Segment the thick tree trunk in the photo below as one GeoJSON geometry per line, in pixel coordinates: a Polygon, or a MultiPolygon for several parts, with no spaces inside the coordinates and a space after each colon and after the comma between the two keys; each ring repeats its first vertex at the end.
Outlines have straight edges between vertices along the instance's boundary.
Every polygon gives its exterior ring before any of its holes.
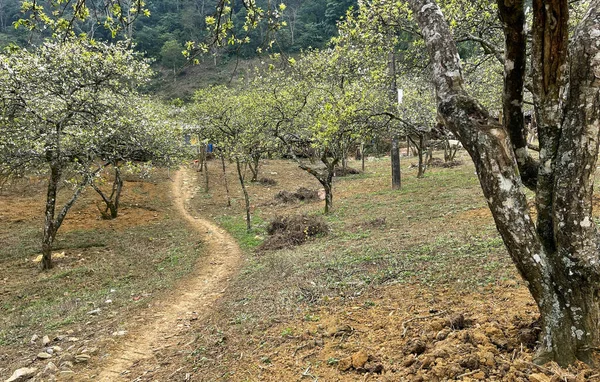
{"type": "Polygon", "coordinates": [[[243,173],[239,159],[236,159],[236,163],[238,176],[245,200],[246,220],[246,226],[249,233],[251,230],[251,222],[250,203],[250,199],[245,184],[245,177],[243,173]]]}
{"type": "Polygon", "coordinates": [[[45,219],[42,243],[42,256],[41,269],[45,270],[53,268],[52,257],[52,249],[57,230],[55,219],[56,201],[58,190],[58,186],[62,173],[61,168],[57,165],[51,165],[50,170],[50,177],[48,182],[45,212],[45,219]]]}
{"type": "MultiPolygon", "coordinates": [[[[535,99],[540,143],[540,163],[537,171],[536,196],[538,224],[533,223],[522,187],[523,183],[534,178],[520,171],[525,164],[522,137],[518,130],[525,127],[517,114],[521,97],[519,88],[522,74],[506,73],[504,100],[506,128],[494,121],[484,109],[464,91],[459,58],[452,36],[439,8],[432,0],[409,0],[423,34],[432,62],[439,114],[449,128],[459,139],[474,161],[481,185],[499,232],[512,259],[521,275],[525,279],[541,313],[542,329],[536,362],[555,361],[564,366],[578,360],[591,363],[592,352],[600,347],[600,264],[598,232],[591,215],[593,184],[600,135],[600,0],[592,0],[588,12],[573,36],[570,56],[571,64],[566,65],[568,5],[566,0],[534,1],[533,51],[532,55],[535,99]],[[565,70],[569,71],[569,85],[565,86],[565,70]]],[[[499,10],[507,29],[511,29],[521,22],[522,2],[516,1],[512,10],[518,13],[516,21],[508,18],[510,13],[499,3],[499,10]]],[[[514,70],[508,58],[518,54],[510,45],[506,50],[505,73],[514,70]]],[[[507,36],[516,31],[505,30],[507,36]]]]}

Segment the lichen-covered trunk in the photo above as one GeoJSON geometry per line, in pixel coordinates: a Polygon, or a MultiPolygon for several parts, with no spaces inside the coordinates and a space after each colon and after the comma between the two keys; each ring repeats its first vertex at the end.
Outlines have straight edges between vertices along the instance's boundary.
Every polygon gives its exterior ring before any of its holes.
{"type": "Polygon", "coordinates": [[[42,242],[42,254],[41,269],[45,270],[53,268],[52,257],[52,251],[54,240],[56,236],[57,228],[55,222],[56,200],[58,192],[58,186],[61,175],[60,167],[56,165],[51,165],[50,170],[50,175],[48,183],[46,204],[45,211],[45,218],[42,242]]]}
{"type": "MultiPolygon", "coordinates": [[[[527,281],[528,287],[539,308],[542,324],[540,342],[535,361],[540,363],[553,360],[564,366],[577,361],[592,362],[592,351],[600,347],[600,306],[599,302],[600,264],[598,232],[592,216],[593,181],[600,137],[600,0],[591,1],[588,12],[574,34],[570,49],[570,62],[566,62],[568,5],[566,0],[534,1],[533,54],[533,84],[540,141],[540,164],[531,174],[529,187],[535,189],[538,224],[534,224],[522,186],[529,181],[523,177],[524,157],[520,111],[523,72],[515,74],[515,62],[505,62],[505,79],[504,99],[505,117],[503,126],[489,116],[486,110],[465,92],[458,53],[448,26],[439,7],[431,0],[409,0],[430,54],[437,97],[438,111],[445,124],[460,140],[474,162],[483,192],[505,246],[522,277],[527,281]]],[[[524,18],[510,19],[510,11],[522,13],[523,1],[498,2],[505,28],[515,28],[524,18]]],[[[507,46],[504,57],[517,59],[515,47],[507,46]]],[[[515,32],[505,29],[505,35],[515,32]]]]}
{"type": "Polygon", "coordinates": [[[319,180],[324,187],[325,195],[325,205],[324,214],[329,214],[333,207],[333,189],[332,184],[334,171],[332,167],[331,171],[327,171],[326,176],[319,180]]]}

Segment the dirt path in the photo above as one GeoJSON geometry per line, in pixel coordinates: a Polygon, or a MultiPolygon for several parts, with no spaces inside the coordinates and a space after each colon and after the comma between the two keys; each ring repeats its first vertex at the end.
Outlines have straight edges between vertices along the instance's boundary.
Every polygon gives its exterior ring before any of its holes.
{"type": "Polygon", "coordinates": [[[183,318],[191,316],[199,319],[211,313],[211,306],[226,289],[230,278],[239,267],[241,255],[238,245],[231,236],[215,225],[189,213],[185,206],[193,192],[193,181],[189,170],[180,170],[175,174],[172,191],[174,205],[179,213],[188,221],[191,226],[202,234],[206,255],[199,260],[195,271],[183,280],[164,298],[152,306],[145,315],[153,318],[138,326],[115,345],[108,357],[104,359],[102,369],[96,371],[95,376],[88,373],[89,378],[99,381],[133,380],[156,369],[161,362],[154,354],[160,349],[178,345],[180,335],[186,328],[181,323],[183,318]]]}

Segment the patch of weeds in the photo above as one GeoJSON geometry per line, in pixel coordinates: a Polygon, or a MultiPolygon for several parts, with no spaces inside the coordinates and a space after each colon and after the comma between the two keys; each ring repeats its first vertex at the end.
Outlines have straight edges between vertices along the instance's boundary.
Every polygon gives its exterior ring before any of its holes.
{"type": "Polygon", "coordinates": [[[282,329],[281,334],[282,337],[292,336],[294,332],[293,328],[289,327],[285,327],[287,328],[282,329]]]}
{"type": "Polygon", "coordinates": [[[228,216],[224,215],[216,219],[220,225],[234,237],[242,249],[248,251],[252,251],[258,247],[265,239],[260,235],[264,233],[264,221],[255,214],[252,217],[252,226],[254,227],[251,232],[247,232],[246,221],[242,217],[236,216],[228,216]]]}
{"type": "Polygon", "coordinates": [[[327,362],[328,365],[337,365],[339,363],[339,359],[332,357],[328,359],[327,362]]]}

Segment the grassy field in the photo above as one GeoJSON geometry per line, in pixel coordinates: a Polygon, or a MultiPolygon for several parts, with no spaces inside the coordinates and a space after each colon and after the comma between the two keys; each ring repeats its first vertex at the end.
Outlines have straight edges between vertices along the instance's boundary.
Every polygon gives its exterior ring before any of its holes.
{"type": "MultiPolygon", "coordinates": [[[[259,251],[259,246],[267,236],[266,227],[275,216],[322,215],[323,202],[280,204],[273,197],[281,190],[294,191],[300,187],[319,189],[318,182],[289,161],[266,161],[262,168],[262,176],[277,180],[276,186],[250,184],[254,229],[246,233],[241,193],[234,172],[227,172],[234,204],[227,209],[223,181],[214,162],[209,165],[210,191],[204,194],[200,173],[197,197],[193,201],[194,210],[217,221],[237,238],[247,253],[245,266],[216,313],[209,321],[196,325],[197,342],[184,363],[177,362],[175,353],[169,361],[184,366],[180,376],[189,373],[202,381],[308,380],[333,381],[438,381],[451,379],[470,380],[528,380],[528,375],[538,372],[530,363],[535,337],[536,309],[507,255],[484,200],[471,162],[463,156],[463,165],[450,168],[430,168],[423,179],[416,179],[416,170],[410,166],[415,159],[404,159],[402,190],[391,191],[388,158],[368,160],[365,173],[335,179],[334,211],[325,218],[331,232],[299,246],[275,251],[259,251]],[[361,367],[347,367],[352,357],[365,353],[369,361],[361,367]],[[426,346],[412,362],[409,348],[414,341],[422,341],[426,346]],[[465,321],[454,328],[452,323],[457,317],[465,321]],[[523,364],[517,368],[509,366],[515,359],[523,364]],[[486,363],[486,356],[497,360],[486,363]]],[[[359,163],[350,161],[350,166],[358,167],[359,163]]]]}
{"type": "Polygon", "coordinates": [[[131,176],[125,184],[120,215],[115,221],[101,220],[96,205],[99,197],[90,189],[77,203],[69,214],[58,234],[55,251],[56,267],[50,271],[41,272],[34,261],[40,250],[43,203],[43,183],[22,183],[4,191],[0,198],[2,221],[0,228],[0,280],[1,292],[0,315],[0,376],[8,377],[18,367],[36,365],[35,356],[42,350],[41,339],[46,334],[51,340],[60,337],[73,337],[79,340],[60,346],[69,347],[74,344],[78,350],[96,348],[100,341],[121,329],[121,324],[129,319],[141,307],[145,306],[191,270],[201,252],[202,244],[196,234],[190,230],[171,207],[170,194],[171,181],[166,177],[166,172],[159,171],[143,182],[131,176]],[[39,336],[39,340],[29,343],[33,335],[39,336]]]}
{"type": "MultiPolygon", "coordinates": [[[[160,349],[160,367],[147,377],[140,376],[134,380],[249,381],[514,381],[595,380],[599,371],[582,366],[567,371],[552,365],[540,368],[530,363],[537,338],[537,310],[504,248],[482,195],[471,161],[463,155],[461,166],[429,168],[424,179],[416,179],[415,158],[403,158],[403,189],[391,191],[388,158],[368,160],[365,173],[334,179],[334,212],[323,217],[323,201],[280,203],[274,196],[283,190],[292,192],[303,186],[318,191],[320,184],[289,160],[264,161],[260,176],[276,180],[276,185],[250,184],[253,231],[245,231],[244,202],[233,166],[226,171],[233,204],[227,208],[224,180],[218,162],[209,162],[209,191],[205,193],[203,174],[198,174],[195,194],[189,204],[193,215],[213,220],[232,233],[244,251],[243,268],[224,291],[208,319],[192,321],[183,334],[185,346],[160,349]],[[329,232],[310,239],[302,245],[278,250],[261,250],[270,222],[279,216],[291,217],[300,215],[325,219],[329,232]]],[[[40,189],[15,190],[1,198],[4,223],[0,231],[2,296],[1,374],[14,367],[31,364],[38,346],[28,343],[32,335],[65,335],[79,337],[79,350],[104,346],[142,307],[151,304],[192,267],[203,246],[171,209],[169,182],[161,172],[150,183],[128,182],[123,216],[112,223],[96,219],[93,194],[86,194],[59,235],[57,253],[66,253],[52,272],[40,273],[32,261],[37,254],[40,229],[40,189]],[[99,315],[88,313],[100,307],[99,315]]]]}

